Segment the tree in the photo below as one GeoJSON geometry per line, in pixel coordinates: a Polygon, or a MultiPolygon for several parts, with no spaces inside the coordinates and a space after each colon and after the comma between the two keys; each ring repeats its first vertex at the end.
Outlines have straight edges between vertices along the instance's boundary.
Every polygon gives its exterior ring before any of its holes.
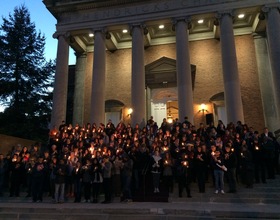
{"type": "Polygon", "coordinates": [[[0,57],[0,104],[6,107],[5,111],[0,116],[0,132],[11,135],[27,138],[37,139],[41,132],[47,129],[47,125],[51,110],[51,106],[52,94],[50,90],[52,86],[54,73],[54,60],[46,61],[44,56],[45,44],[45,37],[41,32],[37,33],[35,28],[35,24],[30,21],[30,13],[26,7],[23,5],[15,8],[13,14],[9,14],[8,19],[3,17],[3,22],[0,28],[0,46],[1,50],[0,57]]]}

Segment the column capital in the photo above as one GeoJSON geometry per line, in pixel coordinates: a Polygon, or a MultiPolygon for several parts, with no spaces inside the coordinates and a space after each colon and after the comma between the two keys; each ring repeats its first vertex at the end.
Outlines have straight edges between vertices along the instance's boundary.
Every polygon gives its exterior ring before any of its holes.
{"type": "Polygon", "coordinates": [[[68,32],[57,32],[57,31],[51,36],[55,39],[57,39],[61,36],[65,37],[65,39],[69,37],[70,35],[70,33],[68,32]]]}
{"type": "Polygon", "coordinates": [[[104,34],[108,32],[106,27],[102,27],[100,28],[92,29],[92,32],[95,33],[99,32],[103,34],[104,34]]]}
{"type": "Polygon", "coordinates": [[[261,20],[265,20],[267,18],[267,14],[273,9],[277,9],[279,12],[280,8],[280,3],[277,3],[273,4],[269,4],[262,7],[260,13],[258,17],[261,20]]]}
{"type": "Polygon", "coordinates": [[[87,56],[87,52],[83,51],[85,52],[76,52],[74,53],[76,57],[86,57],[87,56]]]}
{"type": "Polygon", "coordinates": [[[107,39],[111,39],[111,35],[107,29],[108,28],[104,27],[102,28],[92,29],[92,31],[94,34],[95,36],[96,34],[97,33],[101,33],[102,35],[103,36],[107,39]]]}
{"type": "Polygon", "coordinates": [[[226,10],[224,11],[218,11],[215,16],[216,18],[220,20],[226,15],[231,16],[229,17],[234,18],[235,14],[234,10],[226,10]]]}
{"type": "Polygon", "coordinates": [[[176,17],[172,18],[172,24],[173,24],[172,28],[175,32],[176,26],[178,23],[178,22],[182,22],[182,21],[186,23],[188,25],[188,29],[191,29],[192,27],[191,20],[191,16],[187,16],[183,17],[176,17]]]}
{"type": "Polygon", "coordinates": [[[277,3],[273,4],[269,4],[262,7],[259,15],[259,19],[261,20],[265,20],[267,18],[267,14],[273,9],[275,9],[279,10],[280,8],[280,3],[277,3]]]}
{"type": "Polygon", "coordinates": [[[275,8],[279,10],[280,8],[280,3],[273,3],[275,4],[270,4],[264,5],[261,9],[262,12],[267,13],[272,9],[275,8]]]}
{"type": "Polygon", "coordinates": [[[148,34],[148,30],[146,24],[144,23],[130,23],[129,26],[130,31],[130,35],[132,35],[133,29],[136,27],[138,27],[142,29],[145,36],[146,35],[148,34]]]}

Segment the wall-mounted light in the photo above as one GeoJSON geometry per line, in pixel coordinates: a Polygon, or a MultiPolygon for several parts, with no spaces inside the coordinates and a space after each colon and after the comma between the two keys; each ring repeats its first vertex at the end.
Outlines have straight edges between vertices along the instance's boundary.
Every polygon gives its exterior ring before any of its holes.
{"type": "Polygon", "coordinates": [[[200,106],[200,108],[199,112],[204,112],[202,113],[207,112],[208,112],[206,108],[206,106],[203,102],[200,106]]]}
{"type": "Polygon", "coordinates": [[[128,116],[130,116],[131,117],[133,110],[134,109],[130,108],[128,110],[128,116]]]}

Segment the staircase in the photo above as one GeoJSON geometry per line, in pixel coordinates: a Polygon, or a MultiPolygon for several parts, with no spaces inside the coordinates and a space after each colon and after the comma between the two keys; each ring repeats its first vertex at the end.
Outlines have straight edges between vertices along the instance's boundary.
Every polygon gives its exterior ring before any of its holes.
{"type": "MultiPolygon", "coordinates": [[[[207,220],[218,219],[224,219],[228,220],[235,219],[243,220],[264,219],[280,219],[280,177],[278,174],[274,180],[267,180],[267,184],[254,184],[254,188],[246,188],[242,185],[238,183],[238,192],[234,194],[227,193],[223,195],[221,194],[214,194],[214,189],[210,183],[207,183],[205,193],[199,193],[196,183],[192,183],[191,188],[192,198],[187,198],[185,193],[181,199],[178,195],[177,185],[175,183],[174,192],[169,194],[168,198],[163,192],[155,196],[153,192],[148,190],[145,196],[145,202],[140,202],[142,197],[136,197],[132,203],[121,203],[119,198],[114,198],[113,203],[108,204],[78,203],[74,203],[72,198],[62,204],[53,204],[49,197],[45,197],[43,203],[32,203],[30,198],[20,197],[14,198],[9,198],[6,192],[4,197],[0,197],[0,220],[35,220],[39,219],[52,220],[61,220],[65,219],[70,220],[125,220],[129,219],[138,220],[185,220],[192,219],[196,220],[201,219],[207,220]]],[[[227,189],[227,184],[224,188],[227,189]]]]}

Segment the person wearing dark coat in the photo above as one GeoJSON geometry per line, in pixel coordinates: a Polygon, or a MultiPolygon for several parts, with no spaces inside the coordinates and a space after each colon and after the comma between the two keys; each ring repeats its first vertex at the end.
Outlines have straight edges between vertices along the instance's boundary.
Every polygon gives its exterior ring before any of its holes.
{"type": "Polygon", "coordinates": [[[253,158],[254,167],[255,181],[256,183],[260,183],[260,178],[262,182],[262,183],[266,183],[266,175],[265,153],[263,147],[263,146],[258,138],[254,138],[252,142],[251,143],[251,150],[253,158]]]}
{"type": "Polygon", "coordinates": [[[126,202],[130,202],[132,201],[131,184],[133,169],[133,161],[128,155],[124,154],[123,158],[122,175],[122,184],[123,200],[126,202]]]}
{"type": "Polygon", "coordinates": [[[72,171],[72,174],[74,186],[74,194],[75,198],[74,202],[77,203],[81,202],[81,196],[82,180],[82,174],[81,163],[82,162],[78,161],[72,171]]]}
{"type": "Polygon", "coordinates": [[[102,184],[103,180],[102,171],[102,167],[97,158],[95,158],[93,159],[92,168],[92,194],[93,198],[92,202],[94,203],[98,203],[100,191],[102,184]]]}
{"type": "Polygon", "coordinates": [[[3,191],[4,183],[5,173],[7,168],[7,164],[5,160],[4,159],[4,155],[0,153],[0,197],[3,196],[3,191]]]}
{"type": "Polygon", "coordinates": [[[46,170],[46,166],[44,165],[43,158],[42,156],[39,156],[38,161],[37,161],[32,169],[32,201],[35,202],[42,202],[43,198],[43,191],[44,181],[46,170]]]}
{"type": "Polygon", "coordinates": [[[65,182],[65,177],[67,172],[67,168],[64,159],[60,159],[59,162],[59,164],[54,168],[55,180],[55,202],[58,203],[62,203],[64,202],[64,198],[65,182]]]}
{"type": "Polygon", "coordinates": [[[191,174],[191,165],[187,154],[183,153],[180,158],[177,162],[177,174],[176,172],[178,182],[179,192],[179,197],[182,197],[182,194],[185,187],[187,193],[187,197],[191,198],[192,197],[190,192],[191,174]]]}
{"type": "Polygon", "coordinates": [[[229,143],[225,146],[224,161],[225,167],[227,168],[227,172],[225,172],[225,176],[229,186],[229,189],[228,193],[236,193],[236,176],[237,158],[234,149],[230,143],[229,143]]]}
{"type": "Polygon", "coordinates": [[[19,197],[20,192],[20,188],[22,181],[22,173],[24,172],[24,168],[22,162],[21,163],[21,159],[16,153],[11,160],[10,169],[11,173],[10,178],[10,197],[17,196],[15,197],[19,197]]]}
{"type": "Polygon", "coordinates": [[[205,192],[205,184],[206,174],[207,160],[207,156],[205,152],[203,152],[201,146],[197,146],[197,150],[194,155],[194,167],[198,184],[200,194],[205,192]]]}
{"type": "Polygon", "coordinates": [[[104,204],[111,203],[111,195],[112,189],[111,190],[112,183],[111,185],[112,171],[112,166],[113,166],[111,162],[109,161],[109,157],[107,156],[105,156],[103,160],[102,166],[103,174],[103,187],[105,196],[105,200],[102,203],[104,204]]]}
{"type": "Polygon", "coordinates": [[[264,136],[263,139],[262,148],[264,153],[266,169],[267,173],[267,178],[270,179],[275,179],[275,171],[274,162],[275,152],[276,146],[273,140],[273,139],[270,138],[266,136],[264,136]]]}
{"type": "Polygon", "coordinates": [[[254,167],[252,155],[247,146],[245,145],[243,145],[240,154],[239,158],[240,156],[239,162],[240,160],[240,169],[241,179],[243,183],[244,185],[245,183],[246,188],[252,188],[254,183],[254,167]]]}
{"type": "Polygon", "coordinates": [[[85,164],[82,167],[82,172],[81,170],[82,176],[82,182],[84,190],[84,194],[85,202],[90,202],[91,192],[91,183],[92,179],[91,175],[92,169],[92,164],[90,159],[87,159],[85,164]]]}

